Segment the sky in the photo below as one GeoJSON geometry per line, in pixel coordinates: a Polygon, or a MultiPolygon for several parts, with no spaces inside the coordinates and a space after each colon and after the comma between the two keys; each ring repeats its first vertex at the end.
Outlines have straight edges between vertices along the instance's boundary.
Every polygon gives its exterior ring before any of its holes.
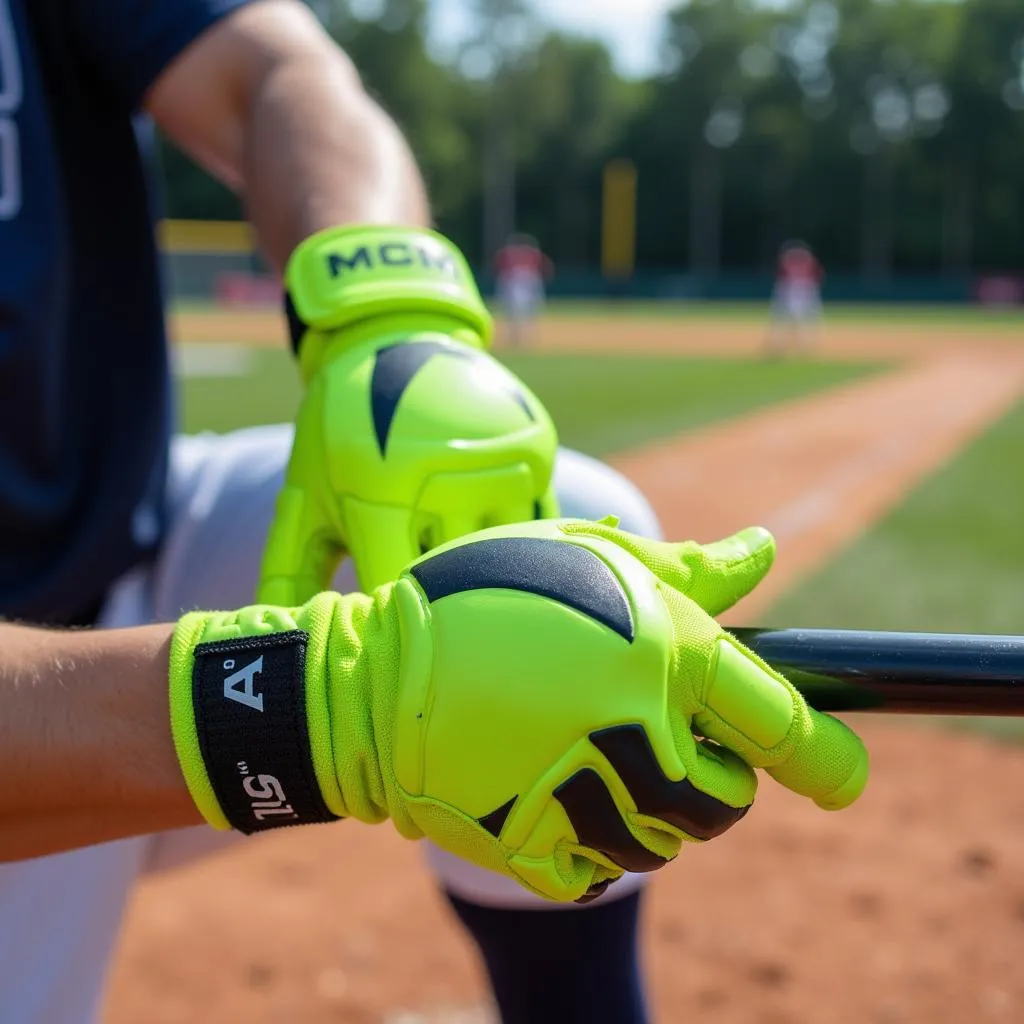
{"type": "MultiPolygon", "coordinates": [[[[638,77],[650,73],[656,66],[662,16],[679,0],[535,0],[536,9],[543,19],[557,27],[601,38],[611,47],[620,73],[638,77]]],[[[465,0],[432,0],[432,33],[439,47],[445,48],[461,40],[468,29],[465,0]]]]}

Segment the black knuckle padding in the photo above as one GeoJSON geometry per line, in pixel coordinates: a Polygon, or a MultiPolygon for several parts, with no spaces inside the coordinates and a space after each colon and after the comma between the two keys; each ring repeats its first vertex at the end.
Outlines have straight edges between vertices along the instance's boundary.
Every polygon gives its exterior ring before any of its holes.
{"type": "Polygon", "coordinates": [[[465,591],[491,588],[516,590],[548,598],[572,608],[610,628],[628,642],[634,640],[634,624],[628,599],[621,583],[605,562],[592,551],[570,542],[534,537],[502,537],[468,543],[440,553],[413,566],[410,571],[431,603],[465,591]]]}
{"type": "Polygon", "coordinates": [[[508,801],[489,813],[477,819],[479,824],[494,837],[498,838],[519,796],[513,796],[508,801]]]}
{"type": "MultiPolygon", "coordinates": [[[[487,359],[482,353],[463,345],[438,341],[403,341],[380,348],[376,353],[371,382],[371,409],[380,456],[385,456],[391,428],[400,401],[412,381],[422,368],[435,356],[442,355],[470,361],[487,359]]],[[[536,418],[523,392],[510,385],[508,394],[522,409],[531,422],[536,418]]]]}
{"type": "Polygon", "coordinates": [[[300,316],[290,293],[285,294],[285,312],[292,349],[296,356],[299,354],[302,341],[308,326],[300,316]]]}
{"type": "Polygon", "coordinates": [[[590,735],[590,740],[605,756],[629,791],[640,813],[667,822],[695,839],[708,840],[721,835],[745,815],[750,807],[734,808],[698,789],[687,779],[672,781],[662,772],[643,725],[629,724],[596,731],[590,735]]]}
{"type": "Polygon", "coordinates": [[[632,872],[650,872],[663,867],[668,861],[641,844],[628,828],[604,781],[593,768],[583,768],[554,790],[554,795],[564,808],[580,844],[601,853],[623,869],[632,872]]]}

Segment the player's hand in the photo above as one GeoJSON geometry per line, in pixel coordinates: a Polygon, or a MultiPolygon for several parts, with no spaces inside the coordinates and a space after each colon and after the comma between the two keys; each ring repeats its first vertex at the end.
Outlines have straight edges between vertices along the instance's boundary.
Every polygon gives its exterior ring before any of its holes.
{"type": "Polygon", "coordinates": [[[717,837],[744,816],[756,793],[755,767],[825,808],[842,808],[857,799],[867,779],[867,755],[859,739],[839,721],[810,709],[794,687],[726,634],[713,618],[753,588],[768,571],[775,549],[770,535],[756,528],[708,547],[647,541],[603,523],[557,520],[489,530],[439,548],[370,596],[323,594],[295,611],[259,607],[232,614],[186,616],[178,627],[171,658],[175,740],[190,789],[211,824],[251,830],[342,815],[373,823],[390,817],[404,837],[424,836],[470,862],[511,876],[536,893],[562,901],[591,899],[624,871],[652,871],[675,857],[683,842],[717,837]]]}
{"type": "Polygon", "coordinates": [[[296,605],[328,587],[341,555],[352,555],[362,590],[396,579],[407,562],[438,545],[481,528],[557,515],[551,479],[558,440],[546,410],[525,385],[486,353],[492,323],[461,255],[448,241],[430,232],[408,229],[348,228],[319,233],[297,249],[286,272],[292,323],[308,388],[298,416],[294,444],[264,556],[259,599],[274,604],[296,605]]]}

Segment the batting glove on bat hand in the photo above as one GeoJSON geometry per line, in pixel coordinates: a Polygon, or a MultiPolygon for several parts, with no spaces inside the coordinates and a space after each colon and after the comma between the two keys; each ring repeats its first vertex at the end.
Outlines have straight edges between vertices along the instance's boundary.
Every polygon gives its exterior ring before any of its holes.
{"type": "Polygon", "coordinates": [[[423,557],[371,596],[322,594],[298,609],[256,607],[233,613],[195,613],[182,618],[173,641],[170,671],[173,733],[192,796],[211,824],[247,831],[351,816],[370,823],[390,817],[403,837],[424,837],[471,862],[508,875],[541,896],[563,901],[592,899],[624,871],[652,871],[675,857],[683,843],[717,837],[744,816],[756,793],[755,767],[827,809],[842,808],[857,799],[867,780],[867,755],[859,739],[838,720],[811,710],[793,686],[730,637],[711,616],[729,607],[762,579],[774,558],[773,538],[758,528],[706,547],[648,541],[603,523],[558,519],[484,531],[423,557]]]}
{"type": "Polygon", "coordinates": [[[551,419],[537,398],[512,374],[483,351],[491,339],[492,323],[461,253],[440,235],[415,228],[334,228],[311,237],[296,250],[286,271],[289,319],[308,389],[298,416],[292,453],[264,556],[258,599],[272,604],[296,605],[328,587],[342,553],[351,554],[364,591],[393,580],[407,563],[427,550],[481,528],[557,515],[551,480],[557,442],[551,419]]]}

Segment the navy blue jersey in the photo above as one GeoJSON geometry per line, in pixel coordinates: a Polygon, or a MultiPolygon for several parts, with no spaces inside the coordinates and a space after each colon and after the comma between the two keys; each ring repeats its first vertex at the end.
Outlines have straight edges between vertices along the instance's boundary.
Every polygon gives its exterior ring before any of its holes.
{"type": "Polygon", "coordinates": [[[153,552],[160,539],[170,418],[170,386],[152,213],[146,171],[132,123],[146,91],[163,68],[212,23],[245,0],[0,0],[0,616],[55,623],[86,622],[113,580],[153,552]]]}

